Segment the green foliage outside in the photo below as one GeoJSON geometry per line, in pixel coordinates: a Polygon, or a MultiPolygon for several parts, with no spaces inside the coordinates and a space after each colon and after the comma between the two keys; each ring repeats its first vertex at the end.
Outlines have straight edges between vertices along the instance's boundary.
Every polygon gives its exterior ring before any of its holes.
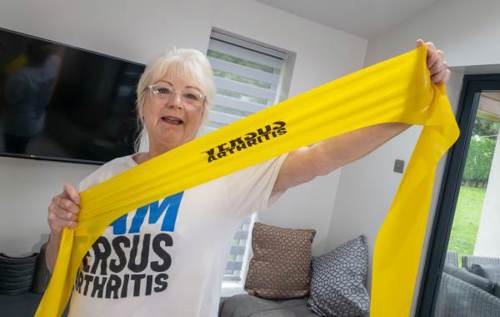
{"type": "Polygon", "coordinates": [[[472,255],[480,222],[485,192],[485,188],[478,188],[465,186],[461,186],[456,209],[449,243],[448,250],[456,252],[459,254],[459,258],[463,255],[472,255]]]}
{"type": "Polygon", "coordinates": [[[471,138],[463,177],[463,182],[478,182],[484,186],[488,179],[489,174],[496,143],[496,139],[489,137],[475,135],[471,138]]]}
{"type": "Polygon", "coordinates": [[[459,259],[464,255],[473,255],[475,244],[480,223],[483,204],[486,188],[496,144],[499,130],[499,123],[483,118],[477,117],[474,124],[465,166],[454,218],[452,229],[448,246],[448,250],[459,253],[459,259]]]}
{"type": "Polygon", "coordinates": [[[487,183],[492,161],[496,143],[499,126],[499,122],[494,122],[490,120],[477,117],[473,129],[473,135],[470,142],[464,173],[462,180],[462,182],[468,185],[472,185],[478,187],[483,187],[487,183]]]}
{"type": "Polygon", "coordinates": [[[279,73],[279,69],[273,68],[273,67],[261,64],[244,59],[240,57],[230,55],[219,52],[212,50],[208,49],[207,56],[217,58],[223,60],[233,63],[245,66],[252,68],[259,69],[265,72],[272,73],[279,73]]]}

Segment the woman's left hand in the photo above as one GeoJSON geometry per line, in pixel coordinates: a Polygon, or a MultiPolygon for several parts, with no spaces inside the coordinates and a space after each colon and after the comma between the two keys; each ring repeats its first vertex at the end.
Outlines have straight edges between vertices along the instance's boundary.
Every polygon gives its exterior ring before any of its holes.
{"type": "MultiPolygon", "coordinates": [[[[431,79],[434,84],[446,83],[449,79],[451,73],[448,65],[444,58],[444,52],[436,48],[432,42],[425,42],[425,43],[427,46],[427,65],[429,70],[431,74],[431,79]]],[[[417,47],[421,46],[424,42],[425,41],[421,39],[417,39],[417,47]]]]}

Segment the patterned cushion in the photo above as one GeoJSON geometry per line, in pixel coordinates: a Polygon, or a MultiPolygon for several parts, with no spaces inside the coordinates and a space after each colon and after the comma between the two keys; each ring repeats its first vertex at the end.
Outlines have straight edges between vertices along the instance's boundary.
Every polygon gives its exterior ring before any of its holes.
{"type": "Polygon", "coordinates": [[[244,289],[251,295],[272,299],[284,299],[301,297],[305,296],[309,293],[310,277],[311,249],[312,242],[316,232],[310,229],[286,229],[263,224],[258,222],[253,225],[252,240],[253,256],[250,262],[244,289]]]}
{"type": "Polygon", "coordinates": [[[365,286],[367,277],[368,263],[368,250],[365,238],[361,236],[344,244],[332,251],[321,256],[313,258],[312,263],[311,295],[308,301],[308,306],[312,311],[321,316],[342,316],[346,317],[363,315],[369,311],[370,301],[368,292],[365,286]]]}

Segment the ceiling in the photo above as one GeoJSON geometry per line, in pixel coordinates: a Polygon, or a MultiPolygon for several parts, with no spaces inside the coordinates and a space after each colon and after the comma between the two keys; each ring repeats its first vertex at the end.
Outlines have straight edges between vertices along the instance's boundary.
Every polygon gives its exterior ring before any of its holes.
{"type": "Polygon", "coordinates": [[[308,1],[304,0],[255,0],[257,1],[288,12],[312,21],[357,35],[366,39],[370,39],[381,34],[412,16],[429,7],[439,0],[312,0],[308,1]]]}

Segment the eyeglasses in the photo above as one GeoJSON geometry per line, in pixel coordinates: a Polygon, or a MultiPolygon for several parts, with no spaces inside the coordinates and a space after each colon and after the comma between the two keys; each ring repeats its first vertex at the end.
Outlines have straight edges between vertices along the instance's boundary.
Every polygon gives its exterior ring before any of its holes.
{"type": "MultiPolygon", "coordinates": [[[[188,88],[189,89],[182,90],[180,94],[181,100],[185,104],[186,104],[198,107],[202,105],[206,101],[206,96],[198,92],[197,90],[188,88]]],[[[152,98],[163,101],[169,100],[169,98],[177,93],[175,89],[172,87],[156,84],[151,85],[146,86],[149,90],[152,98]]]]}

